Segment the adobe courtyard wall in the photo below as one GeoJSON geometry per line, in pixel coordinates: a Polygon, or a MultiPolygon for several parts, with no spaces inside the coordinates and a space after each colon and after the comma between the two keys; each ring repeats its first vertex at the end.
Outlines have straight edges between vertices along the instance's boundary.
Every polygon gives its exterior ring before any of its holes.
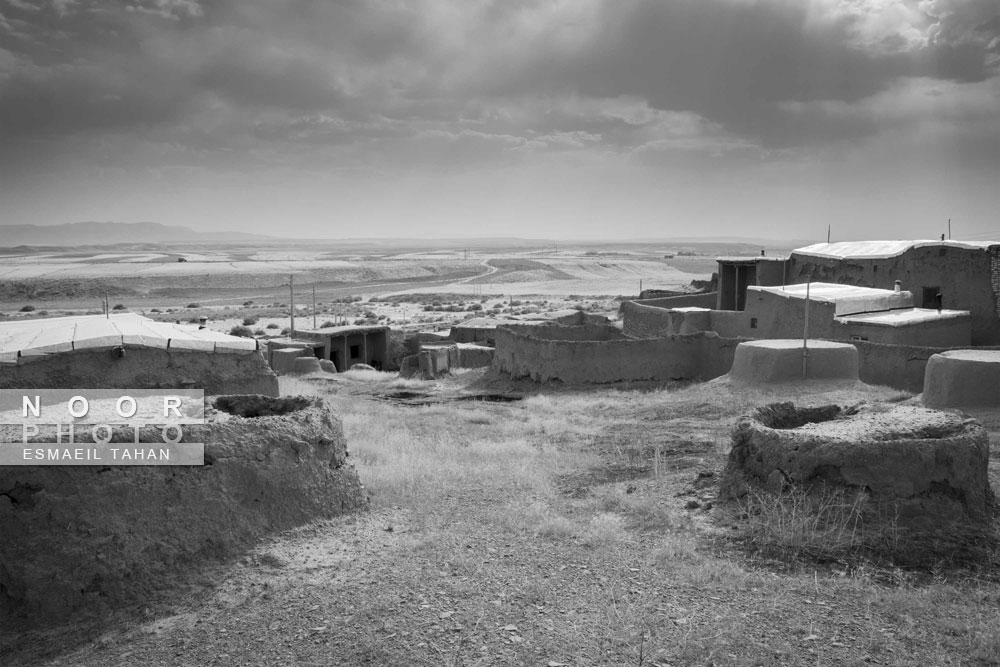
{"type": "Polygon", "coordinates": [[[502,326],[497,331],[496,348],[492,368],[515,379],[527,378],[537,382],[559,381],[570,384],[605,383],[629,381],[662,381],[686,379],[711,379],[725,374],[731,365],[736,346],[740,341],[723,339],[712,333],[701,333],[642,339],[582,340],[559,340],[542,338],[529,333],[530,327],[522,327],[518,331],[502,326]]]}
{"type": "Polygon", "coordinates": [[[207,352],[156,348],[125,345],[125,357],[119,357],[109,350],[83,350],[51,354],[18,363],[0,365],[0,388],[187,388],[204,389],[207,394],[249,394],[278,395],[278,380],[260,351],[238,352],[207,352]]]}

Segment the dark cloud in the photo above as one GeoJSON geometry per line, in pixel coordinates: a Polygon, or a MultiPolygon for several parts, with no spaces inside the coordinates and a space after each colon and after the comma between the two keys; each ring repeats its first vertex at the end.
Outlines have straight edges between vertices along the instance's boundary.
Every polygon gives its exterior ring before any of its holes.
{"type": "Polygon", "coordinates": [[[227,151],[252,149],[257,141],[275,155],[284,141],[293,155],[309,142],[327,146],[371,146],[383,156],[395,147],[412,157],[424,149],[429,161],[506,159],[511,152],[596,151],[613,154],[702,150],[711,155],[758,150],[762,156],[782,155],[781,150],[863,139],[922,117],[888,118],[880,104],[912,79],[994,86],[1000,65],[1000,21],[995,0],[901,0],[897,2],[845,3],[829,0],[671,0],[468,0],[464,2],[395,2],[387,0],[217,0],[135,0],[122,4],[88,0],[0,0],[0,134],[9,138],[70,136],[81,133],[129,134],[227,151]]]}

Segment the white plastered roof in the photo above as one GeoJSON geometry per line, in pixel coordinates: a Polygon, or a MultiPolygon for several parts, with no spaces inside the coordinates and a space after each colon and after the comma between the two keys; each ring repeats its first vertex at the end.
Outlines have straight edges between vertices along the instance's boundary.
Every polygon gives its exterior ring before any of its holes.
{"type": "Polygon", "coordinates": [[[120,345],[202,351],[216,353],[246,353],[258,350],[256,339],[232,336],[207,329],[198,329],[196,325],[183,325],[155,321],[136,314],[126,313],[106,316],[100,315],[42,318],[0,322],[0,363],[18,363],[19,358],[25,360],[50,354],[80,350],[109,349],[120,345]]]}

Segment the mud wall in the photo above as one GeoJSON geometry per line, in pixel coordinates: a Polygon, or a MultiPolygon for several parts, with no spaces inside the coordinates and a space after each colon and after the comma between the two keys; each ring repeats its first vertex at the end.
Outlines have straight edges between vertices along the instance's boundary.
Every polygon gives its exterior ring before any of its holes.
{"type": "Polygon", "coordinates": [[[709,292],[695,294],[647,299],[643,299],[623,303],[635,303],[640,305],[653,306],[661,308],[700,307],[711,309],[715,309],[717,298],[717,292],[709,292]]]}
{"type": "MultiPolygon", "coordinates": [[[[849,341],[858,349],[860,357],[860,378],[864,383],[888,386],[919,394],[923,389],[926,365],[931,355],[957,349],[970,349],[970,346],[954,347],[938,347],[882,344],[865,341],[849,341]]],[[[1000,350],[1000,346],[975,347],[978,350],[1000,350]]]]}
{"type": "Polygon", "coordinates": [[[540,339],[566,341],[604,341],[621,339],[625,337],[623,332],[614,327],[606,325],[594,325],[572,326],[556,324],[519,325],[512,324],[504,327],[512,331],[529,335],[540,339]]]}
{"type": "Polygon", "coordinates": [[[27,362],[0,366],[0,388],[187,388],[204,389],[207,394],[249,394],[278,395],[278,379],[259,350],[245,353],[207,352],[155,348],[125,345],[125,357],[118,357],[110,350],[84,350],[46,355],[27,362]]]}
{"type": "Polygon", "coordinates": [[[951,347],[969,345],[971,338],[971,319],[967,317],[956,317],[938,321],[916,323],[911,325],[897,326],[873,325],[860,322],[836,322],[834,337],[849,341],[852,337],[858,337],[871,342],[896,345],[951,347]]]}
{"type": "MultiPolygon", "coordinates": [[[[350,465],[341,424],[320,399],[289,397],[278,399],[236,395],[234,413],[216,422],[208,411],[209,424],[185,426],[183,441],[205,443],[205,466],[0,466],[0,618],[24,626],[68,620],[72,617],[103,613],[122,603],[143,599],[149,592],[171,584],[181,569],[196,566],[206,558],[230,558],[262,536],[320,518],[332,516],[363,505],[366,499],[354,468],[350,465]],[[285,405],[286,414],[256,416],[259,405],[285,405]]],[[[161,442],[158,429],[142,429],[141,442],[161,442]]],[[[132,442],[132,429],[116,433],[115,442],[132,442]]]]}
{"type": "Polygon", "coordinates": [[[515,378],[527,378],[539,382],[559,381],[572,384],[649,380],[662,381],[681,379],[711,379],[729,371],[738,341],[723,339],[711,333],[703,333],[656,338],[597,341],[589,340],[556,340],[544,339],[505,327],[497,329],[497,344],[492,367],[497,371],[515,378]]]}
{"type": "Polygon", "coordinates": [[[901,280],[903,289],[914,293],[916,307],[937,308],[934,296],[939,291],[942,296],[942,307],[946,309],[968,310],[972,312],[972,345],[1000,345],[1000,320],[997,309],[997,297],[993,288],[993,252],[989,249],[973,249],[940,245],[913,248],[896,257],[841,260],[833,258],[823,258],[793,253],[789,261],[788,283],[804,283],[809,280],[893,289],[895,280],[901,280]]]}
{"type": "Polygon", "coordinates": [[[653,338],[668,335],[679,328],[676,315],[664,306],[651,305],[653,301],[659,302],[666,301],[666,299],[657,299],[644,302],[629,301],[623,302],[620,311],[623,323],[623,332],[628,336],[636,338],[653,338]]]}

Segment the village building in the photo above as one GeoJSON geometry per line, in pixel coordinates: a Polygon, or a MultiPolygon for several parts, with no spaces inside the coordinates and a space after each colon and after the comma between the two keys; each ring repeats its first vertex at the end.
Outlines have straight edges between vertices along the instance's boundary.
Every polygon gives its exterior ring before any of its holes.
{"type": "Polygon", "coordinates": [[[308,346],[319,359],[332,361],[338,372],[349,370],[354,364],[366,364],[381,370],[388,360],[389,327],[382,325],[348,325],[314,329],[296,330],[292,336],[294,342],[308,346]]]}
{"type": "Polygon", "coordinates": [[[198,327],[157,321],[132,313],[43,318],[0,322],[0,388],[185,388],[204,389],[207,394],[232,394],[241,393],[278,396],[278,382],[254,339],[233,336],[198,327]]]}

